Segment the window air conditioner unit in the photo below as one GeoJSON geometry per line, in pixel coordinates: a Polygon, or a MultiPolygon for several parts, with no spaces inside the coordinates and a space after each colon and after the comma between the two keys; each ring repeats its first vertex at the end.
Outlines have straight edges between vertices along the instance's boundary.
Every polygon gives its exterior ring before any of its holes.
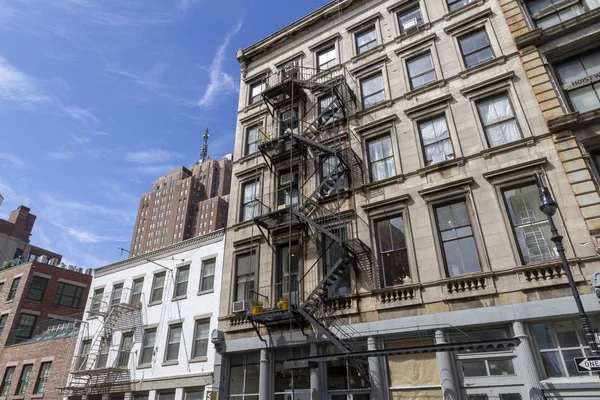
{"type": "Polygon", "coordinates": [[[239,300],[241,301],[236,301],[232,303],[232,312],[234,313],[238,313],[247,311],[248,307],[247,306],[247,301],[245,300],[239,300]]]}
{"type": "Polygon", "coordinates": [[[287,173],[282,175],[281,174],[280,182],[280,186],[284,186],[292,184],[297,182],[297,174],[295,173],[287,173]]]}
{"type": "Polygon", "coordinates": [[[418,28],[418,22],[416,18],[414,18],[404,23],[403,26],[404,31],[408,33],[410,31],[414,30],[418,28]]]}

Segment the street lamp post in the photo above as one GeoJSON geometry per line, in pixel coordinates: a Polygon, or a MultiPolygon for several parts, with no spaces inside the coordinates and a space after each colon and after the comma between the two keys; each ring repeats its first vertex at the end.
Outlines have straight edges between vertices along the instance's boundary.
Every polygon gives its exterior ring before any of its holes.
{"type": "Polygon", "coordinates": [[[565,250],[563,244],[563,237],[559,234],[552,218],[558,208],[558,204],[553,200],[548,188],[544,186],[541,173],[536,170],[535,175],[541,202],[540,209],[548,218],[552,235],[551,241],[555,243],[556,249],[561,259],[563,268],[567,276],[568,282],[579,313],[580,318],[583,331],[586,337],[589,347],[594,355],[600,355],[598,344],[595,337],[594,331],[589,318],[585,311],[579,294],[569,265],[565,254],[565,250]]]}

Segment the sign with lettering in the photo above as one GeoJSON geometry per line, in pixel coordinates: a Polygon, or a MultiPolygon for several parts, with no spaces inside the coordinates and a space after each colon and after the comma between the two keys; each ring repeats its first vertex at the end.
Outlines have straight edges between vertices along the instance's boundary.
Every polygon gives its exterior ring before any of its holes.
{"type": "Polygon", "coordinates": [[[578,372],[600,371],[600,356],[592,356],[588,357],[579,357],[573,359],[576,365],[578,372]]]}
{"type": "Polygon", "coordinates": [[[595,73],[591,75],[580,78],[569,83],[564,85],[564,90],[569,90],[576,87],[592,83],[597,81],[600,80],[600,71],[599,73],[595,73]]]}

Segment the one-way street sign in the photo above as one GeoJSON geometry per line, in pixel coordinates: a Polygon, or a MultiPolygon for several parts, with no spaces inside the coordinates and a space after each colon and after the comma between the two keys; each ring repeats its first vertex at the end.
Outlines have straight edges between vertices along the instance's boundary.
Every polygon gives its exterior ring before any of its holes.
{"type": "Polygon", "coordinates": [[[578,357],[573,359],[575,363],[578,371],[581,372],[600,371],[600,356],[592,356],[588,357],[578,357]]]}

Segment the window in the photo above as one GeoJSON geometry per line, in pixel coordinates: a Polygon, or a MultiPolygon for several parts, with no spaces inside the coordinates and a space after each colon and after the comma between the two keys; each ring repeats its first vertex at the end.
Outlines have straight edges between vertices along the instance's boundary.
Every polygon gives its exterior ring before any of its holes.
{"type": "Polygon", "coordinates": [[[340,106],[338,101],[332,96],[328,96],[326,97],[322,97],[318,100],[319,124],[324,125],[330,124],[340,120],[344,117],[343,110],[340,106]]]}
{"type": "Polygon", "coordinates": [[[367,144],[369,155],[369,161],[371,180],[373,182],[378,181],[392,177],[396,175],[392,144],[390,136],[386,136],[371,140],[367,144]]]}
{"type": "Polygon", "coordinates": [[[398,13],[398,21],[401,34],[406,32],[412,28],[422,25],[423,22],[420,7],[416,7],[411,9],[398,13]]]}
{"type": "Polygon", "coordinates": [[[459,40],[460,47],[466,68],[471,68],[493,58],[493,53],[485,30],[479,30],[461,38],[459,40]]]}
{"type": "Polygon", "coordinates": [[[189,265],[183,266],[177,269],[175,286],[173,296],[175,298],[181,297],[187,295],[187,288],[189,276],[189,265]]]}
{"type": "MultiPolygon", "coordinates": [[[[323,233],[322,238],[323,247],[325,251],[323,255],[323,269],[324,273],[329,272],[341,258],[343,253],[342,245],[331,237],[323,233]]],[[[345,267],[339,274],[327,291],[327,295],[329,298],[343,296],[350,293],[351,289],[351,268],[345,267]]],[[[335,229],[331,229],[331,233],[339,238],[343,244],[347,239],[347,231],[345,227],[335,229]]]]}
{"type": "Polygon", "coordinates": [[[15,396],[22,396],[25,394],[31,374],[33,365],[32,364],[28,364],[23,366],[19,380],[17,386],[15,393],[15,396]]]}
{"type": "Polygon", "coordinates": [[[51,366],[52,366],[52,362],[43,362],[41,364],[37,379],[35,385],[34,390],[34,394],[44,394],[47,383],[49,378],[51,366]]]}
{"type": "Polygon", "coordinates": [[[323,71],[327,70],[335,65],[336,65],[335,45],[332,46],[318,52],[317,55],[317,71],[323,71]]]}
{"type": "Polygon", "coordinates": [[[576,111],[584,112],[600,108],[600,51],[586,53],[586,54],[556,65],[555,69],[559,78],[562,88],[568,98],[572,108],[576,111]]]}
{"type": "Polygon", "coordinates": [[[161,272],[154,275],[154,279],[151,292],[151,296],[150,301],[151,303],[158,302],[162,301],[163,296],[163,292],[165,280],[165,272],[161,272]]]}
{"type": "Polygon", "coordinates": [[[452,143],[445,116],[442,115],[419,123],[419,129],[421,136],[423,146],[425,165],[429,165],[445,161],[454,158],[455,156],[452,143]]]}
{"type": "Polygon", "coordinates": [[[143,288],[144,278],[138,278],[133,281],[132,288],[132,293],[130,301],[130,305],[135,306],[137,306],[141,299],[143,291],[143,288]]]}
{"type": "Polygon", "coordinates": [[[76,360],[75,370],[77,371],[81,371],[86,369],[90,351],[91,347],[91,340],[85,340],[84,342],[83,340],[79,353],[79,355],[76,360]]]}
{"type": "Polygon", "coordinates": [[[447,274],[450,277],[476,272],[481,270],[474,238],[466,203],[464,200],[445,205],[437,206],[434,209],[439,238],[442,247],[444,260],[447,274]]]}
{"type": "Polygon", "coordinates": [[[447,0],[448,2],[449,11],[454,11],[459,9],[469,4],[475,0],[447,0]]]}
{"type": "Polygon", "coordinates": [[[104,290],[105,289],[101,288],[99,289],[95,289],[94,292],[91,306],[91,310],[98,311],[100,310],[102,302],[102,298],[104,290]]]}
{"type": "Polygon", "coordinates": [[[241,221],[245,221],[253,219],[257,215],[259,214],[259,204],[258,200],[259,194],[259,182],[255,181],[243,184],[242,189],[243,195],[241,211],[241,221]]]}
{"type": "Polygon", "coordinates": [[[253,250],[247,253],[237,255],[236,260],[235,294],[234,301],[245,300],[249,299],[252,290],[254,290],[254,281],[255,279],[254,268],[257,264],[256,250],[253,250]]]}
{"type": "Polygon", "coordinates": [[[130,354],[133,346],[133,333],[127,333],[122,335],[121,343],[117,360],[117,367],[128,367],[129,363],[130,354]]]}
{"type": "Polygon", "coordinates": [[[411,87],[412,90],[418,89],[431,83],[436,81],[435,71],[431,54],[430,52],[407,61],[407,69],[409,74],[411,87]]]}
{"type": "Polygon", "coordinates": [[[27,299],[32,301],[41,302],[44,296],[45,291],[49,280],[38,276],[33,276],[33,278],[30,286],[28,295],[27,299]]]}
{"type": "Polygon", "coordinates": [[[403,216],[400,215],[387,219],[375,222],[380,265],[382,270],[381,273],[382,287],[388,287],[403,283],[406,277],[411,277],[408,260],[406,240],[403,216]]]}
{"type": "Polygon", "coordinates": [[[497,359],[488,359],[468,361],[463,361],[461,362],[463,374],[465,378],[476,377],[481,377],[513,375],[515,374],[512,359],[497,359]]]}
{"type": "Polygon", "coordinates": [[[299,111],[298,107],[293,107],[279,113],[280,127],[280,135],[283,136],[292,133],[299,133],[298,125],[299,121],[298,115],[299,111]]]}
{"type": "Polygon", "coordinates": [[[322,165],[322,176],[323,180],[327,179],[327,181],[322,188],[322,196],[328,196],[344,189],[345,181],[345,173],[340,171],[344,170],[338,158],[332,154],[324,158],[322,165]]]}
{"type": "Polygon", "coordinates": [[[121,299],[123,290],[123,283],[114,285],[112,290],[110,303],[111,305],[115,305],[121,303],[121,299]]]}
{"type": "Polygon", "coordinates": [[[79,308],[81,298],[83,291],[82,287],[69,284],[61,282],[59,282],[56,294],[54,300],[54,305],[75,309],[79,308]]]}
{"type": "Polygon", "coordinates": [[[357,54],[363,53],[377,46],[377,37],[375,25],[368,28],[355,35],[356,41],[357,54]]]}
{"type": "Polygon", "coordinates": [[[245,155],[249,155],[258,152],[258,146],[260,143],[260,134],[258,125],[250,126],[246,131],[246,144],[245,155]]]}
{"type": "Polygon", "coordinates": [[[214,284],[214,280],[216,260],[215,258],[203,261],[202,266],[200,286],[200,290],[201,292],[213,290],[214,284]]]}
{"type": "Polygon", "coordinates": [[[175,400],[175,392],[158,392],[157,394],[158,400],[175,400]]]}
{"type": "Polygon", "coordinates": [[[262,92],[265,90],[266,86],[265,81],[261,81],[254,83],[250,85],[250,99],[248,103],[253,104],[257,103],[262,100],[262,92]]]}
{"type": "Polygon", "coordinates": [[[2,293],[4,286],[4,282],[0,282],[0,294],[2,293]]]}
{"type": "Polygon", "coordinates": [[[7,301],[9,301],[13,300],[16,294],[20,281],[21,278],[19,277],[13,279],[10,290],[8,294],[7,301]]]}
{"type": "Polygon", "coordinates": [[[277,262],[275,266],[275,299],[278,300],[284,297],[288,298],[294,305],[294,299],[297,295],[297,287],[298,275],[300,270],[301,250],[297,241],[291,243],[291,249],[287,242],[277,246],[276,257],[277,255],[277,262]]]}
{"type": "Polygon", "coordinates": [[[567,1],[561,0],[527,0],[525,2],[531,16],[537,27],[544,29],[554,26],[573,18],[586,11],[580,2],[567,1]]]}
{"type": "Polygon", "coordinates": [[[203,388],[199,388],[195,390],[193,389],[186,389],[185,394],[185,400],[204,400],[204,392],[203,388]]]}
{"type": "MultiPolygon", "coordinates": [[[[346,391],[363,389],[368,391],[369,384],[364,377],[362,377],[356,367],[346,359],[340,359],[338,360],[326,361],[327,387],[332,399],[346,399],[346,391]],[[338,395],[333,395],[336,391],[338,395]]],[[[362,364],[362,371],[368,371],[367,359],[356,359],[356,363],[362,364]]],[[[325,350],[325,354],[337,353],[337,349],[334,349],[333,345],[328,345],[325,350]]],[[[354,399],[368,399],[370,396],[363,397],[358,393],[354,395],[354,399]]],[[[357,347],[361,345],[364,349],[364,344],[357,344],[357,347]]]]}
{"type": "Polygon", "coordinates": [[[97,360],[96,361],[96,368],[105,368],[107,365],[110,350],[111,342],[110,338],[102,338],[99,351],[97,360]]]}
{"type": "Polygon", "coordinates": [[[209,334],[210,320],[197,320],[195,324],[194,342],[192,352],[192,358],[205,357],[207,356],[207,352],[209,339],[209,334]]]}
{"type": "Polygon", "coordinates": [[[38,257],[39,256],[33,253],[30,253],[28,257],[28,262],[35,261],[38,257]]]}
{"type": "Polygon", "coordinates": [[[12,381],[16,366],[6,367],[2,382],[0,386],[0,397],[5,397],[8,395],[12,381]]]}
{"type": "MultiPolygon", "coordinates": [[[[8,314],[2,314],[4,315],[0,315],[0,339],[1,339],[4,328],[5,328],[8,316],[8,314]]],[[[1,340],[0,342],[1,344],[1,340]]]]}
{"type": "Polygon", "coordinates": [[[279,400],[285,400],[290,399],[290,390],[293,386],[296,399],[310,399],[310,381],[311,369],[298,369],[293,371],[284,370],[284,362],[291,358],[297,358],[310,356],[309,348],[305,347],[300,347],[274,353],[275,360],[274,365],[275,372],[274,377],[275,395],[274,399],[279,400]]]}
{"type": "Polygon", "coordinates": [[[539,210],[540,202],[538,188],[534,183],[529,185],[505,190],[503,194],[505,202],[510,218],[513,231],[519,248],[522,261],[525,264],[556,259],[558,255],[551,240],[552,235],[550,229],[549,222],[546,215],[539,210]]]}
{"type": "Polygon", "coordinates": [[[144,332],[143,344],[141,352],[140,364],[148,364],[152,362],[153,357],[156,335],[156,327],[151,329],[146,329],[144,332]]]}
{"type": "Polygon", "coordinates": [[[231,398],[250,400],[254,400],[258,399],[259,389],[259,353],[251,353],[241,354],[237,353],[231,357],[229,372],[229,394],[231,398]]]}
{"type": "Polygon", "coordinates": [[[376,75],[361,81],[362,101],[363,108],[365,109],[373,106],[384,101],[385,99],[385,94],[383,77],[384,76],[380,73],[376,75]]]}
{"type": "Polygon", "coordinates": [[[299,184],[298,173],[296,169],[288,169],[284,170],[278,171],[277,207],[284,206],[286,207],[298,204],[299,198],[299,184]]]}
{"type": "Polygon", "coordinates": [[[167,347],[165,357],[165,361],[173,360],[177,360],[180,346],[181,336],[182,324],[177,324],[175,325],[170,325],[169,328],[167,347]]]}
{"type": "Polygon", "coordinates": [[[37,316],[30,314],[22,313],[20,319],[18,327],[16,333],[16,337],[20,339],[28,339],[32,337],[34,328],[36,323],[37,316]]]}
{"type": "Polygon", "coordinates": [[[482,100],[477,103],[478,112],[484,129],[489,146],[494,147],[520,139],[520,135],[513,110],[507,95],[504,94],[493,98],[482,100]]]}
{"type": "Polygon", "coordinates": [[[582,376],[588,376],[592,374],[588,372],[578,373],[573,359],[576,357],[583,357],[591,354],[582,331],[581,325],[579,321],[561,321],[557,322],[550,322],[531,325],[531,331],[539,351],[545,373],[548,378],[582,376]]]}

